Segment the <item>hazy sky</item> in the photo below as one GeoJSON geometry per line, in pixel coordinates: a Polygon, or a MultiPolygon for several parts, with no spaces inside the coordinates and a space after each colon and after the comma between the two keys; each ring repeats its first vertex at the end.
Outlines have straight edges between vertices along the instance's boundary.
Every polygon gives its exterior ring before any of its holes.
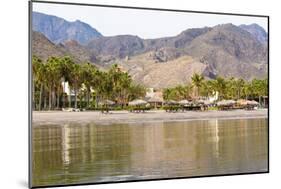
{"type": "Polygon", "coordinates": [[[207,26],[214,26],[220,24],[231,23],[236,25],[257,23],[267,31],[267,19],[262,17],[253,17],[237,16],[221,15],[194,13],[178,12],[160,11],[146,10],[126,9],[102,7],[67,5],[56,4],[38,3],[34,2],[33,5],[33,11],[41,12],[47,14],[54,15],[63,18],[68,21],[80,20],[92,26],[105,36],[110,36],[127,34],[136,35],[144,39],[151,38],[156,38],[176,35],[189,28],[197,28],[207,26]]]}

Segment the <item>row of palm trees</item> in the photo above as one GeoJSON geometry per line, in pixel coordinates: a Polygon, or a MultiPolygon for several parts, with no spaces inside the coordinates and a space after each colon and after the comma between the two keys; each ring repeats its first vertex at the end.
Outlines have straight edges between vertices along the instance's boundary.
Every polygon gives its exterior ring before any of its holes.
{"type": "Polygon", "coordinates": [[[86,98],[86,107],[91,108],[90,100],[92,97],[96,107],[98,106],[98,102],[106,99],[110,99],[123,106],[133,99],[145,96],[146,91],[143,86],[135,84],[128,73],[122,71],[117,65],[113,65],[110,70],[106,72],[100,70],[95,66],[89,63],[76,64],[72,58],[67,56],[63,57],[50,57],[45,62],[34,55],[32,59],[33,79],[33,108],[38,110],[47,109],[55,109],[64,108],[68,103],[68,107],[72,107],[71,96],[65,93],[66,83],[68,83],[69,87],[74,93],[74,108],[78,108],[78,98],[81,100],[86,98]]]}
{"type": "Polygon", "coordinates": [[[250,81],[247,81],[241,78],[237,79],[233,77],[229,78],[218,77],[212,80],[207,80],[201,75],[196,73],[192,75],[191,82],[185,86],[179,85],[175,87],[171,88],[167,88],[163,90],[163,98],[166,100],[176,100],[189,99],[193,97],[207,97],[214,96],[217,91],[218,93],[218,100],[227,99],[240,99],[242,98],[247,99],[251,98],[252,99],[259,99],[263,96],[268,96],[268,79],[254,79],[250,81]]]}
{"type": "MultiPolygon", "coordinates": [[[[80,103],[85,100],[87,109],[93,106],[89,99],[93,98],[92,102],[95,102],[94,106],[98,107],[98,102],[106,99],[110,99],[123,107],[130,101],[138,98],[142,98],[146,95],[146,90],[143,86],[135,84],[130,76],[127,72],[122,72],[118,66],[114,65],[107,71],[101,71],[95,66],[89,63],[76,64],[72,58],[67,56],[63,57],[51,57],[44,61],[34,55],[32,59],[33,79],[33,108],[38,110],[45,109],[56,109],[73,106],[78,108],[78,98],[80,103]],[[72,102],[71,96],[65,94],[66,82],[74,93],[74,102],[72,102]]],[[[217,77],[215,80],[207,80],[201,75],[194,73],[191,79],[192,83],[185,85],[181,85],[171,88],[167,88],[163,90],[163,96],[164,100],[176,100],[189,99],[195,97],[207,97],[214,96],[215,92],[218,92],[218,99],[238,99],[242,98],[246,99],[250,98],[255,99],[268,95],[268,79],[261,80],[255,79],[248,81],[241,79],[217,77]]]]}

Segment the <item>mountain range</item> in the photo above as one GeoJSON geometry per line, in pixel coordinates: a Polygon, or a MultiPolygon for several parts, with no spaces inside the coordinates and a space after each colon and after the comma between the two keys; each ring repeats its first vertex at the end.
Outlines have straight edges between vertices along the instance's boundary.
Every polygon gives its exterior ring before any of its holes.
{"type": "Polygon", "coordinates": [[[166,37],[154,39],[143,39],[137,36],[129,35],[104,36],[94,28],[87,24],[80,21],[69,22],[61,18],[36,12],[33,12],[33,26],[32,49],[33,54],[38,56],[45,60],[48,56],[59,56],[68,55],[73,57],[77,63],[88,61],[103,69],[107,69],[111,65],[116,63],[130,74],[135,81],[149,87],[159,88],[170,87],[189,82],[191,77],[195,72],[203,75],[207,78],[213,79],[217,76],[243,78],[247,80],[255,78],[263,78],[267,76],[268,66],[267,34],[263,28],[256,24],[238,26],[231,24],[223,24],[212,27],[194,28],[188,29],[172,37],[166,37]]]}
{"type": "Polygon", "coordinates": [[[243,24],[243,25],[238,26],[244,29],[253,35],[262,43],[267,43],[268,39],[268,37],[267,33],[262,27],[257,24],[253,24],[247,25],[243,24]]]}
{"type": "Polygon", "coordinates": [[[85,44],[90,40],[96,37],[100,37],[102,36],[97,30],[93,28],[89,25],[79,20],[73,21],[75,22],[70,22],[56,16],[49,15],[37,12],[33,12],[32,15],[32,26],[33,30],[42,33],[49,39],[53,42],[57,44],[71,39],[75,40],[82,44],[85,44]]]}

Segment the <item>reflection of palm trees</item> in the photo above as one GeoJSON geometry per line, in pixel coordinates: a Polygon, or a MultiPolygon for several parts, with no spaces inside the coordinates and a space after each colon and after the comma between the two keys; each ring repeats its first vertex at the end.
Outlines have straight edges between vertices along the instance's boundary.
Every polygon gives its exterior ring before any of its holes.
{"type": "Polygon", "coordinates": [[[69,152],[70,146],[70,129],[68,124],[66,124],[61,126],[62,128],[62,143],[61,141],[62,148],[61,153],[62,151],[62,160],[64,165],[66,165],[70,164],[70,156],[69,152]]]}
{"type": "Polygon", "coordinates": [[[160,159],[165,159],[167,151],[165,151],[165,134],[164,128],[165,126],[163,122],[157,122],[153,123],[138,123],[138,125],[136,128],[136,123],[129,124],[130,141],[129,142],[131,146],[130,165],[131,169],[135,172],[134,174],[138,175],[149,174],[149,172],[144,172],[152,169],[159,172],[159,163],[160,159]]]}
{"type": "Polygon", "coordinates": [[[212,134],[213,132],[213,139],[215,140],[212,140],[214,147],[214,151],[213,151],[215,155],[216,158],[220,157],[219,156],[219,143],[220,139],[219,134],[219,128],[218,119],[213,119],[215,120],[210,120],[208,121],[211,128],[213,128],[212,134]]]}

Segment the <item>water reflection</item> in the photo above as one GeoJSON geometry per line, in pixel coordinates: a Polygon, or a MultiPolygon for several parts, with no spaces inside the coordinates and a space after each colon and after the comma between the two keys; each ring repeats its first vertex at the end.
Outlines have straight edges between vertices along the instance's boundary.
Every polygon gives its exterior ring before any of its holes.
{"type": "Polygon", "coordinates": [[[33,128],[33,186],[94,182],[114,181],[127,180],[193,176],[247,172],[267,171],[267,119],[246,119],[240,120],[215,120],[175,122],[136,123],[107,125],[85,124],[46,125],[33,128]]]}

